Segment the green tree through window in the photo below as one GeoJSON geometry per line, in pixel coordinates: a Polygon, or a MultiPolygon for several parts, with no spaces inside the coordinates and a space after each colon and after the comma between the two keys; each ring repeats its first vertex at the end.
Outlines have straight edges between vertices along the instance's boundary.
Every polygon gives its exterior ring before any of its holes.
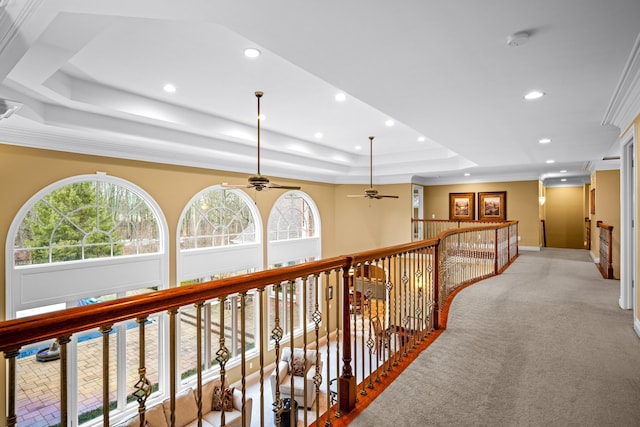
{"type": "Polygon", "coordinates": [[[17,265],[49,263],[157,252],[159,230],[153,213],[142,199],[128,189],[109,182],[97,181],[82,181],[54,190],[39,200],[25,216],[16,236],[15,245],[15,261],[17,265]]]}

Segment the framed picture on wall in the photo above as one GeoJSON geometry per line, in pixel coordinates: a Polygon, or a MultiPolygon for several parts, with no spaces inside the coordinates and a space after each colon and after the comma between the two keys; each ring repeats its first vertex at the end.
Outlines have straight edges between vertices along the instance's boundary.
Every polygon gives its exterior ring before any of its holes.
{"type": "Polygon", "coordinates": [[[590,190],[590,214],[594,215],[595,213],[595,188],[590,190]]]}
{"type": "Polygon", "coordinates": [[[450,202],[449,211],[449,220],[475,220],[475,193],[449,193],[450,202]]]}
{"type": "Polygon", "coordinates": [[[506,191],[501,191],[499,192],[482,192],[478,193],[478,219],[487,221],[490,220],[502,221],[506,220],[506,191]]]}

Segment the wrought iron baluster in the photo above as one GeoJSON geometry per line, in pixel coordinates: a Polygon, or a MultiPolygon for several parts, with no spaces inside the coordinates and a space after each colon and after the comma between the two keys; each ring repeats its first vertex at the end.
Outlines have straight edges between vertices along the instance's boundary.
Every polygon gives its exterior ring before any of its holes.
{"type": "MultiPolygon", "coordinates": [[[[264,295],[265,287],[257,288],[259,299],[259,370],[259,378],[260,400],[259,404],[260,408],[260,425],[265,426],[264,413],[265,413],[264,408],[264,363],[265,341],[264,310],[264,295]]],[[[278,361],[276,356],[276,365],[278,361]]]]}
{"type": "Polygon", "coordinates": [[[17,397],[16,386],[17,388],[16,359],[19,354],[19,349],[11,349],[13,350],[4,351],[4,357],[7,363],[7,410],[6,423],[7,427],[15,427],[17,423],[16,405],[17,397]]]}
{"type": "Polygon", "coordinates": [[[68,351],[67,344],[71,341],[70,336],[64,336],[57,339],[60,347],[60,367],[61,371],[60,380],[60,397],[61,425],[64,426],[68,425],[68,351]]]}
{"type": "Polygon", "coordinates": [[[246,413],[246,378],[247,374],[246,369],[246,299],[247,292],[243,292],[239,294],[240,302],[240,314],[241,344],[240,342],[241,350],[241,380],[242,396],[241,413],[242,425],[246,427],[246,422],[247,418],[246,413]]]}
{"type": "MultiPolygon", "coordinates": [[[[280,324],[279,295],[280,290],[283,286],[282,282],[278,285],[273,285],[275,296],[275,309],[274,326],[272,330],[272,338],[275,342],[274,348],[275,358],[275,374],[276,378],[280,378],[279,373],[280,351],[280,342],[283,337],[283,330],[280,324]]],[[[275,399],[272,405],[272,409],[275,415],[275,422],[276,426],[279,426],[281,422],[281,415],[284,409],[282,400],[280,394],[280,390],[279,381],[275,381],[275,399]]]]}
{"type": "Polygon", "coordinates": [[[146,375],[146,369],[145,354],[146,350],[145,345],[145,325],[147,318],[146,316],[135,319],[138,324],[139,340],[138,347],[139,345],[139,365],[138,372],[139,378],[136,384],[134,385],[135,391],[133,395],[136,399],[138,403],[138,409],[140,421],[140,425],[145,425],[146,401],[150,395],[152,390],[152,387],[146,375]]]}
{"type": "MultiPolygon", "coordinates": [[[[216,353],[216,360],[219,364],[220,370],[221,389],[224,390],[226,386],[226,364],[230,358],[230,352],[226,346],[225,329],[225,303],[228,296],[224,296],[219,299],[219,317],[220,319],[219,348],[216,353]]],[[[224,409],[221,413],[221,425],[225,427],[226,423],[225,413],[224,409]]]]}
{"type": "Polygon", "coordinates": [[[203,414],[202,405],[202,398],[203,394],[202,385],[203,363],[202,364],[203,348],[203,344],[202,340],[203,328],[202,309],[204,304],[202,301],[194,304],[196,311],[196,378],[197,376],[196,400],[198,411],[197,415],[198,427],[202,427],[202,418],[203,414]]]}
{"type": "Polygon", "coordinates": [[[109,399],[109,374],[110,370],[109,361],[109,334],[112,330],[112,325],[101,326],[99,330],[102,336],[102,360],[103,367],[102,371],[103,391],[103,423],[104,427],[108,427],[110,425],[109,418],[110,414],[109,399]]]}

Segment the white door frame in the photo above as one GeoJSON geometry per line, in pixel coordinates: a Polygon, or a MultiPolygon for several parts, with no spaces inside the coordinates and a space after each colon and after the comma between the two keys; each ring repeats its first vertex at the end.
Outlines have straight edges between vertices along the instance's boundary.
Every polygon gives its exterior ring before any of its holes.
{"type": "Polygon", "coordinates": [[[639,335],[637,316],[636,290],[634,284],[636,277],[637,238],[635,228],[637,222],[636,201],[636,185],[637,174],[634,165],[635,141],[635,126],[633,126],[621,137],[621,232],[621,273],[619,306],[624,309],[633,309],[634,315],[634,327],[639,335]]]}

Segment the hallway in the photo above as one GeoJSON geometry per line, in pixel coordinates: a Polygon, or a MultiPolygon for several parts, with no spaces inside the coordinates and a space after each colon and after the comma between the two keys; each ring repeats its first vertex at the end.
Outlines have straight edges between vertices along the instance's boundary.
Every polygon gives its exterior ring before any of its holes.
{"type": "Polygon", "coordinates": [[[640,419],[640,342],[632,327],[632,312],[618,308],[619,281],[602,279],[586,250],[544,248],[539,252],[525,251],[503,274],[475,284],[461,291],[452,302],[446,331],[429,347],[362,413],[353,421],[352,426],[419,425],[448,426],[639,426],[640,419]]]}

